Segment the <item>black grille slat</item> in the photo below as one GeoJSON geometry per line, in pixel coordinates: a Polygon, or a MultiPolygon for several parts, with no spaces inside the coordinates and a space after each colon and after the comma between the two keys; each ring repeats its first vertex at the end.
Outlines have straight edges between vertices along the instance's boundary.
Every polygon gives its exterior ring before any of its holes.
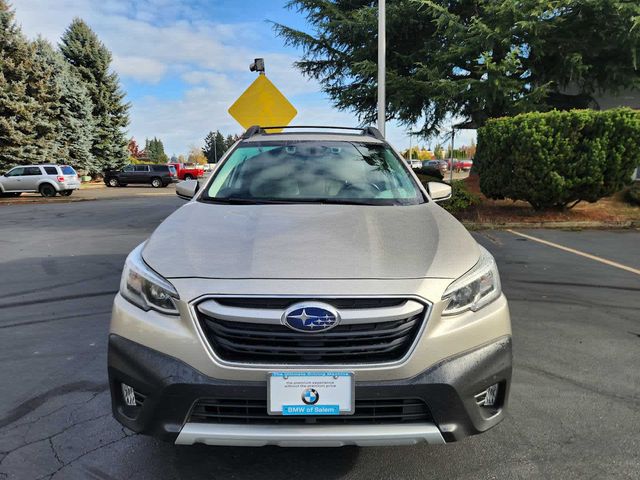
{"type": "MultiPolygon", "coordinates": [[[[424,320],[423,312],[404,319],[365,323],[341,324],[325,332],[298,332],[280,324],[252,322],[236,322],[222,319],[198,311],[201,326],[216,354],[225,361],[246,363],[302,364],[321,363],[330,364],[373,363],[399,360],[409,351],[424,320]]],[[[248,308],[279,308],[302,302],[300,298],[293,299],[249,298],[225,298],[215,298],[218,304],[248,308]]],[[[339,300],[343,305],[355,305],[358,309],[367,304],[375,317],[377,307],[403,304],[407,299],[388,299],[321,299],[326,303],[337,305],[339,300]]]]}
{"type": "MultiPolygon", "coordinates": [[[[395,348],[403,343],[404,338],[399,338],[388,342],[380,343],[371,343],[363,345],[348,346],[342,345],[338,346],[324,345],[312,346],[314,342],[308,342],[303,346],[264,345],[244,344],[237,343],[225,338],[218,338],[217,340],[220,344],[229,348],[235,348],[240,350],[263,351],[269,352],[276,351],[283,353],[303,352],[314,353],[324,353],[329,354],[342,352],[347,353],[355,353],[363,351],[368,351],[372,352],[379,351],[385,351],[390,348],[395,348]]],[[[325,342],[316,342],[320,344],[325,342]]]]}
{"type": "Polygon", "coordinates": [[[421,399],[394,399],[356,400],[354,414],[337,416],[275,416],[267,414],[267,402],[263,400],[215,399],[201,399],[196,403],[189,417],[188,422],[205,423],[243,424],[251,423],[274,424],[302,424],[306,423],[329,424],[340,424],[359,423],[382,424],[428,422],[434,421],[427,406],[421,399]]]}
{"type": "MultiPolygon", "coordinates": [[[[383,322],[376,325],[376,328],[365,330],[329,332],[322,334],[322,338],[324,342],[337,341],[343,341],[347,338],[352,341],[368,341],[406,334],[416,323],[417,319],[412,320],[397,322],[388,322],[395,324],[390,326],[386,326],[387,322],[383,322]]],[[[236,324],[227,321],[205,319],[208,328],[222,336],[234,338],[252,339],[253,338],[258,341],[271,341],[275,342],[288,341],[298,341],[291,335],[290,330],[284,331],[275,331],[267,329],[258,329],[254,328],[254,324],[248,324],[250,328],[245,328],[239,331],[236,324]]],[[[304,335],[315,335],[313,333],[304,335]]]]}

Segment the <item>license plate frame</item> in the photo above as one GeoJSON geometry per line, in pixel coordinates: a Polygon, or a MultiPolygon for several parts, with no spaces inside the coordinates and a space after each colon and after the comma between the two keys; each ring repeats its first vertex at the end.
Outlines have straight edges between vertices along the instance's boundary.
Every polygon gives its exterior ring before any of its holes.
{"type": "Polygon", "coordinates": [[[267,374],[267,414],[277,416],[328,416],[353,415],[355,408],[355,381],[353,372],[335,371],[274,371],[267,374]],[[318,398],[317,403],[307,403],[313,400],[316,394],[318,398]]]}

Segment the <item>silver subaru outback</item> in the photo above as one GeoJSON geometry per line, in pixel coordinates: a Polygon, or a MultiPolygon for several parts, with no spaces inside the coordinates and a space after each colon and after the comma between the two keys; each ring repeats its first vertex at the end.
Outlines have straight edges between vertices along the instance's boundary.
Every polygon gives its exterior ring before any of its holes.
{"type": "Polygon", "coordinates": [[[126,259],[120,289],[114,302],[109,341],[108,367],[114,417],[129,429],[180,444],[314,446],[379,445],[452,442],[487,430],[503,420],[510,388],[512,363],[510,317],[494,258],[471,237],[464,227],[436,203],[452,195],[449,185],[430,182],[425,190],[409,167],[374,128],[341,130],[293,128],[285,130],[251,127],[229,151],[201,189],[196,180],[178,183],[177,194],[191,200],[170,216],[126,259]]]}

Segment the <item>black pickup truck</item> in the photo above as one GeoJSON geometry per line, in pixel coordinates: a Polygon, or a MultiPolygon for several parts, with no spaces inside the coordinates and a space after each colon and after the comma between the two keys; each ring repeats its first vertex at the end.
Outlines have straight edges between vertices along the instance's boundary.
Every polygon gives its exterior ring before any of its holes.
{"type": "Polygon", "coordinates": [[[171,165],[161,164],[137,164],[126,166],[120,170],[109,170],[104,173],[104,182],[109,187],[123,187],[129,184],[149,184],[156,188],[164,187],[178,180],[175,168],[171,165]]]}

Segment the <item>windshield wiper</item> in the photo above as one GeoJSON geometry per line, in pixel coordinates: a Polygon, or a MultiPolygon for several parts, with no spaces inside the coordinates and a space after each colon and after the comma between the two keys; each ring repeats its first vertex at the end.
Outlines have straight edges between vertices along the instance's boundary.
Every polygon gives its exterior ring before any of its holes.
{"type": "Polygon", "coordinates": [[[203,200],[210,203],[222,204],[241,205],[275,204],[280,204],[293,203],[295,202],[266,199],[239,198],[229,197],[216,198],[214,197],[209,197],[203,200]]]}
{"type": "Polygon", "coordinates": [[[221,198],[210,197],[202,200],[211,203],[221,204],[242,205],[278,204],[320,204],[365,205],[379,205],[379,203],[373,203],[369,201],[356,199],[324,198],[312,198],[290,199],[273,199],[251,198],[221,197],[221,198]]]}

